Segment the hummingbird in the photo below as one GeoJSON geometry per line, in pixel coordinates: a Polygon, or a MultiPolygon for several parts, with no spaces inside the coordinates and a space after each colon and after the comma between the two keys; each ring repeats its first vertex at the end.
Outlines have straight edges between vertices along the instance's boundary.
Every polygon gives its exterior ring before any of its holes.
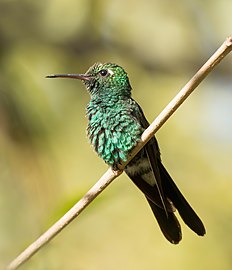
{"type": "MultiPolygon", "coordinates": [[[[132,88],[126,71],[119,65],[112,63],[96,63],[83,74],[55,74],[47,76],[47,78],[69,78],[78,79],[82,81],[90,95],[90,101],[87,106],[86,113],[88,119],[87,134],[90,142],[99,156],[110,166],[117,171],[119,165],[127,160],[128,155],[140,140],[142,132],[149,126],[149,124],[139,104],[132,98],[131,93],[132,88]]],[[[201,220],[182,194],[161,162],[161,156],[157,140],[154,135],[152,138],[125,167],[125,172],[134,183],[142,192],[147,200],[162,232],[166,239],[173,244],[179,243],[182,238],[181,226],[175,214],[176,209],[186,225],[200,237],[207,233],[201,220]]]]}

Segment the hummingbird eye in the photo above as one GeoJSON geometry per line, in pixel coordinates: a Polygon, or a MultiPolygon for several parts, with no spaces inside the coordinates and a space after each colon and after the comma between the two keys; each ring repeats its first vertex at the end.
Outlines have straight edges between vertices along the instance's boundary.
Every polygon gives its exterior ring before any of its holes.
{"type": "Polygon", "coordinates": [[[104,77],[108,75],[108,70],[104,69],[103,69],[99,71],[100,75],[104,77]]]}

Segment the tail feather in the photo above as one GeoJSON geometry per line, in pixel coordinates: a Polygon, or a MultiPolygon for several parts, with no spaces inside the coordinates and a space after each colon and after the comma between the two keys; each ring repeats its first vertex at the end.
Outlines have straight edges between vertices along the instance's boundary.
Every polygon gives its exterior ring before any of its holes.
{"type": "Polygon", "coordinates": [[[173,212],[168,212],[168,217],[166,211],[158,206],[152,202],[147,198],[149,204],[156,218],[160,228],[162,232],[168,241],[169,241],[173,244],[178,244],[182,238],[181,227],[178,221],[173,212]]]}
{"type": "Polygon", "coordinates": [[[165,202],[166,208],[168,212],[164,209],[158,192],[156,186],[151,186],[143,180],[142,176],[138,175],[134,176],[127,172],[128,175],[134,183],[144,194],[155,216],[159,226],[162,232],[168,241],[169,241],[174,244],[177,244],[182,238],[181,227],[177,219],[174,214],[175,209],[168,199],[165,196],[165,202]]]}
{"type": "Polygon", "coordinates": [[[143,178],[143,174],[131,174],[127,169],[126,172],[131,179],[134,183],[144,194],[156,218],[160,228],[167,240],[176,245],[182,238],[181,227],[174,213],[176,208],[186,225],[194,231],[197,235],[203,236],[206,232],[203,223],[184,197],[159,159],[158,163],[158,168],[160,172],[160,176],[161,178],[165,204],[167,211],[165,210],[161,201],[159,193],[156,186],[152,186],[147,183],[143,178]]]}
{"type": "Polygon", "coordinates": [[[163,186],[165,195],[169,198],[177,209],[184,222],[196,233],[201,236],[203,236],[206,232],[205,228],[201,220],[189,204],[175,184],[171,177],[168,173],[165,168],[162,164],[160,160],[159,162],[159,167],[163,186]]]}

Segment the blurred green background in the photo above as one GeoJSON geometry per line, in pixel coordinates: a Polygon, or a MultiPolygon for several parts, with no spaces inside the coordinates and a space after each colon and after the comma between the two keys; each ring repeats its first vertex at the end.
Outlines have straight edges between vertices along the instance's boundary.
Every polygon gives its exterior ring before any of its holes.
{"type": "MultiPolygon", "coordinates": [[[[115,62],[126,68],[133,88],[133,96],[143,108],[148,119],[152,121],[171,99],[197,70],[232,32],[231,1],[169,0],[119,1],[107,0],[50,0],[30,1],[0,0],[0,214],[0,269],[16,256],[67,211],[97,180],[108,167],[96,155],[86,139],[86,129],[85,107],[89,100],[89,96],[81,82],[73,80],[49,80],[44,77],[52,73],[83,73],[95,62],[115,62]]],[[[153,269],[192,270],[215,269],[226,270],[232,269],[232,199],[231,195],[232,181],[231,155],[232,151],[232,59],[230,54],[206,79],[188,100],[157,134],[164,163],[182,191],[203,220],[207,229],[207,236],[199,238],[183,225],[183,241],[177,246],[173,246],[164,239],[143,196],[124,174],[118,179],[82,213],[80,217],[22,267],[22,269],[49,270],[69,269],[86,270],[105,269],[149,270],[153,269]]]]}

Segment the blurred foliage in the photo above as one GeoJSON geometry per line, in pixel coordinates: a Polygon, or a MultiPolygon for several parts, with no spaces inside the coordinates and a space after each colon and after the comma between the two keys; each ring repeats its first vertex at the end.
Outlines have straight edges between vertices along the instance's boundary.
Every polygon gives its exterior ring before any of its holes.
{"type": "MultiPolygon", "coordinates": [[[[104,62],[112,61],[124,66],[128,72],[134,89],[133,96],[141,104],[150,122],[231,32],[231,18],[232,2],[227,0],[218,1],[170,0],[121,1],[103,0],[50,0],[32,1],[1,0],[0,5],[0,172],[0,269],[50,226],[88,190],[106,169],[106,165],[94,154],[85,137],[86,122],[84,109],[89,99],[88,95],[81,83],[76,81],[48,80],[44,78],[47,74],[54,73],[84,72],[96,61],[104,62]]],[[[171,246],[162,236],[142,195],[124,175],[110,187],[72,224],[25,265],[21,269],[129,269],[186,269],[231,269],[232,199],[230,193],[232,186],[231,154],[232,150],[232,124],[231,120],[232,106],[232,63],[230,55],[209,77],[158,133],[164,163],[180,188],[203,219],[207,229],[207,236],[199,238],[183,226],[183,241],[177,246],[171,246]]]]}

